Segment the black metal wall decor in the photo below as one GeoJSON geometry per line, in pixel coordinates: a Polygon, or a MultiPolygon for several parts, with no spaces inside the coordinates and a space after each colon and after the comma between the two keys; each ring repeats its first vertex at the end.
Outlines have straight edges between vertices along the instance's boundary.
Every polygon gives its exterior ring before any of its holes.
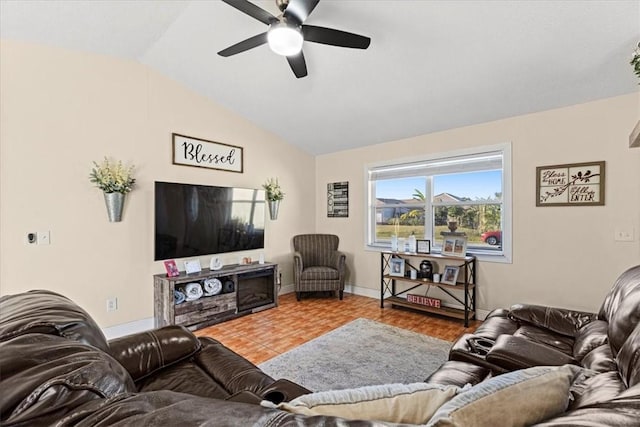
{"type": "Polygon", "coordinates": [[[344,182],[327,183],[327,217],[348,217],[349,193],[348,182],[344,181],[344,182]]]}

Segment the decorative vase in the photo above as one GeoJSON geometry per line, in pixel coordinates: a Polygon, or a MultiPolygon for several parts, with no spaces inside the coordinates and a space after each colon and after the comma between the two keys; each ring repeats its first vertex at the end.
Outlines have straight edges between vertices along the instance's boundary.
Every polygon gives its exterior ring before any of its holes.
{"type": "Polygon", "coordinates": [[[110,222],[119,222],[121,221],[124,203],[125,198],[125,194],[116,192],[108,193],[105,192],[104,195],[105,202],[107,209],[108,217],[110,222]]]}
{"type": "Polygon", "coordinates": [[[398,250],[398,236],[394,234],[394,235],[391,236],[391,251],[393,252],[397,252],[398,250]]]}
{"type": "Polygon", "coordinates": [[[276,220],[278,216],[278,212],[279,208],[280,200],[277,200],[273,201],[269,200],[268,202],[270,217],[271,220],[276,220]]]}
{"type": "Polygon", "coordinates": [[[449,221],[448,223],[448,227],[451,232],[455,232],[457,229],[457,221],[449,221]]]}

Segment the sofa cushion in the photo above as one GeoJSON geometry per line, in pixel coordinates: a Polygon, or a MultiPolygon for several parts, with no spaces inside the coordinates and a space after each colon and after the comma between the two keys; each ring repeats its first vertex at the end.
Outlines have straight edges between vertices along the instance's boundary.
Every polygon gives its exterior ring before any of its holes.
{"type": "Polygon", "coordinates": [[[302,272],[301,279],[306,281],[307,280],[335,280],[339,279],[339,273],[337,269],[329,267],[320,266],[306,267],[302,272]]]}
{"type": "Polygon", "coordinates": [[[632,387],[640,383],[640,323],[629,336],[617,354],[616,361],[621,378],[627,387],[632,387]]]}
{"type": "Polygon", "coordinates": [[[0,412],[3,424],[20,423],[33,424],[36,419],[54,419],[89,401],[113,396],[123,393],[136,391],[132,379],[124,368],[108,354],[89,345],[72,341],[53,335],[33,333],[19,336],[0,343],[0,366],[2,370],[0,401],[0,412]]]}
{"type": "Polygon", "coordinates": [[[101,330],[89,314],[69,299],[54,292],[43,290],[35,290],[15,295],[7,295],[0,298],[0,342],[21,335],[31,333],[39,333],[57,335],[78,342],[86,343],[104,351],[108,352],[109,348],[106,340],[101,330]]]}
{"type": "Polygon", "coordinates": [[[421,383],[412,384],[390,384],[370,386],[351,389],[321,392],[304,395],[286,403],[281,403],[277,407],[289,412],[313,416],[318,415],[335,416],[347,419],[354,419],[399,423],[422,424],[429,420],[438,408],[457,394],[460,389],[455,386],[445,386],[421,383]]]}
{"type": "Polygon", "coordinates": [[[573,354],[577,361],[581,361],[584,357],[587,354],[596,348],[608,342],[607,333],[607,329],[608,325],[607,322],[600,320],[595,320],[579,329],[576,335],[575,341],[573,349],[573,354]]]}
{"type": "Polygon", "coordinates": [[[472,426],[476,427],[515,426],[523,426],[542,421],[565,411],[568,405],[570,396],[569,390],[575,377],[581,372],[581,368],[571,365],[558,367],[535,367],[523,370],[515,371],[494,377],[475,386],[459,394],[440,408],[429,422],[427,426],[472,426]]]}
{"type": "Polygon", "coordinates": [[[616,371],[612,371],[601,373],[597,373],[594,371],[584,370],[588,374],[573,383],[571,391],[572,398],[568,410],[572,410],[611,400],[623,392],[626,388],[616,371]]]}
{"type": "Polygon", "coordinates": [[[640,305],[640,265],[629,269],[620,275],[613,287],[605,299],[598,315],[599,318],[608,322],[608,335],[613,355],[616,356],[619,350],[631,333],[640,322],[640,310],[637,309],[640,305]]]}
{"type": "Polygon", "coordinates": [[[617,366],[611,351],[609,344],[604,344],[598,347],[597,347],[590,352],[582,359],[581,364],[584,368],[600,372],[617,371],[617,366]]]}

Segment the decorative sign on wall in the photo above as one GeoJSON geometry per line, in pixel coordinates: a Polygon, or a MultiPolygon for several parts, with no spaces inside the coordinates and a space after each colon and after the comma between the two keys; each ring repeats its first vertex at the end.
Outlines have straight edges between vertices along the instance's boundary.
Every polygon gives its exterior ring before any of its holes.
{"type": "Polygon", "coordinates": [[[243,171],[243,149],[241,147],[195,138],[173,133],[173,164],[200,167],[242,173],[243,171]]]}
{"type": "Polygon", "coordinates": [[[348,217],[348,182],[339,182],[327,184],[327,217],[348,217]]]}
{"type": "Polygon", "coordinates": [[[536,167],[536,206],[581,206],[604,205],[605,197],[605,161],[536,167]]]}

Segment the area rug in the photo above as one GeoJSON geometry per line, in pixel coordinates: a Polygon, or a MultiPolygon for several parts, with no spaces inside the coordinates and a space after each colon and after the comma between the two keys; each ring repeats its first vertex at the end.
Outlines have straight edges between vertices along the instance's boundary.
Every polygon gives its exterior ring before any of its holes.
{"type": "Polygon", "coordinates": [[[275,378],[286,378],[300,384],[313,391],[321,391],[343,389],[371,385],[393,383],[409,383],[422,381],[438,368],[447,358],[452,343],[367,319],[360,318],[263,363],[258,366],[269,375],[275,378]]]}

